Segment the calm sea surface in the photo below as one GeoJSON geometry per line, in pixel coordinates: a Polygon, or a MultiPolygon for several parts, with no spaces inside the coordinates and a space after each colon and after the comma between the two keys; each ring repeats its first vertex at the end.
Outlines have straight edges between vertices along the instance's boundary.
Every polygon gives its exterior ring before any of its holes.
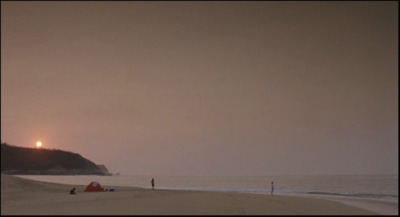
{"type": "Polygon", "coordinates": [[[241,192],[261,194],[270,194],[271,184],[273,180],[275,188],[274,194],[298,194],[331,195],[383,199],[388,199],[398,201],[398,175],[343,175],[321,176],[152,176],[87,176],[83,175],[71,176],[29,175],[17,175],[21,177],[36,180],[50,182],[67,184],[86,185],[93,181],[98,181],[103,187],[130,186],[146,188],[151,188],[150,182],[151,178],[155,179],[155,188],[162,189],[191,190],[216,191],[235,192],[241,192]]]}

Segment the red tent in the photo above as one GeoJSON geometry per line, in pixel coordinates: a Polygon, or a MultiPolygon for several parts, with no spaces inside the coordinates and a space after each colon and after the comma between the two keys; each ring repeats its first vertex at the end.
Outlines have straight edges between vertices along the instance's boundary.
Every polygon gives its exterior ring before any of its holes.
{"type": "Polygon", "coordinates": [[[92,182],[86,187],[85,192],[96,192],[103,191],[103,189],[100,184],[101,183],[99,183],[95,181],[92,182]]]}

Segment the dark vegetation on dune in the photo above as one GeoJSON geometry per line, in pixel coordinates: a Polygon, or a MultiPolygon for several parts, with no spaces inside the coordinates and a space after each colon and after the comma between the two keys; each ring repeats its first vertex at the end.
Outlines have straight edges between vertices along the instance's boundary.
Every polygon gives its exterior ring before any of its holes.
{"type": "Polygon", "coordinates": [[[5,143],[1,143],[1,173],[5,174],[44,175],[110,175],[105,166],[103,165],[98,165],[76,153],[59,150],[54,150],[39,148],[29,148],[13,146],[5,143]]]}

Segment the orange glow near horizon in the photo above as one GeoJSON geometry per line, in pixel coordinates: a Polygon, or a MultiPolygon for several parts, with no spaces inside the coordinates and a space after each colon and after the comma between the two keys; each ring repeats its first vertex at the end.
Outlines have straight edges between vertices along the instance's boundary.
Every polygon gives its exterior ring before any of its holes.
{"type": "Polygon", "coordinates": [[[36,145],[37,148],[41,148],[42,144],[42,142],[41,141],[37,141],[36,144],[36,145]]]}

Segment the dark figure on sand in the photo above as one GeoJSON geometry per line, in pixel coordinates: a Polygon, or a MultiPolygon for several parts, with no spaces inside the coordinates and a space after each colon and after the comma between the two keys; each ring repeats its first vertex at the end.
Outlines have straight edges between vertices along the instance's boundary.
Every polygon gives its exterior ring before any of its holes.
{"type": "Polygon", "coordinates": [[[153,191],[154,189],[154,184],[155,186],[154,181],[154,180],[153,177],[151,181],[152,189],[153,191]]]}
{"type": "Polygon", "coordinates": [[[271,196],[273,196],[274,187],[274,183],[272,181],[271,183],[271,196]]]}
{"type": "Polygon", "coordinates": [[[74,188],[70,190],[70,194],[76,194],[75,191],[76,188],[74,188]]]}

